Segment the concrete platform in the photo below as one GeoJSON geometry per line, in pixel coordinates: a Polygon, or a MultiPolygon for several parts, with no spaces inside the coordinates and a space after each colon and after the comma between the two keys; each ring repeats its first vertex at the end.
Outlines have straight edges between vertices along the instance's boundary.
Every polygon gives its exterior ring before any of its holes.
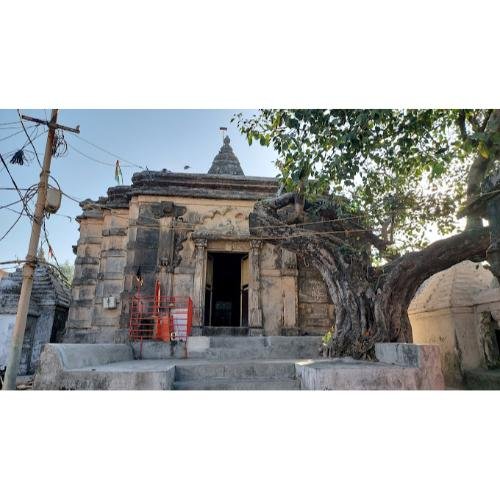
{"type": "Polygon", "coordinates": [[[357,361],[349,358],[335,359],[328,359],[300,362],[296,364],[297,374],[301,382],[301,388],[308,390],[434,390],[441,390],[445,388],[441,367],[439,347],[434,345],[399,344],[393,343],[381,343],[375,345],[375,352],[378,362],[357,361]]]}
{"type": "Polygon", "coordinates": [[[359,361],[348,359],[341,359],[297,362],[297,369],[298,375],[301,380],[302,389],[311,390],[404,390],[427,389],[444,389],[444,385],[439,380],[437,384],[426,376],[422,376],[422,370],[418,368],[398,366],[380,362],[376,363],[364,361],[359,361]]]}
{"type": "Polygon", "coordinates": [[[227,338],[219,337],[215,340],[198,337],[196,341],[182,345],[155,343],[140,346],[128,344],[47,344],[42,354],[40,366],[34,380],[34,389],[99,390],[111,389],[122,390],[286,390],[295,389],[318,390],[369,389],[443,389],[444,384],[440,366],[439,349],[435,346],[419,346],[411,344],[377,344],[376,351],[379,362],[365,362],[348,359],[328,359],[296,357],[298,353],[317,352],[315,341],[289,337],[269,338],[227,338]],[[185,358],[186,353],[193,357],[185,358]]]}

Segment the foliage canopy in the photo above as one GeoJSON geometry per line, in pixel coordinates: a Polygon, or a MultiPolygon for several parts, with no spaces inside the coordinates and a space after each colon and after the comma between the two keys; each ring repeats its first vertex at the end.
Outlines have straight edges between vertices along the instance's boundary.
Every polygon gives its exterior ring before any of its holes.
{"type": "Polygon", "coordinates": [[[488,131],[486,126],[493,110],[417,109],[396,110],[388,109],[313,109],[301,110],[267,109],[248,119],[237,115],[238,125],[250,143],[257,140],[262,145],[272,146],[278,153],[279,177],[285,191],[301,192],[310,199],[325,194],[334,195],[345,203],[346,213],[363,213],[366,225],[390,241],[395,251],[418,249],[427,245],[426,234],[436,226],[443,235],[456,230],[458,226],[456,211],[465,200],[469,168],[475,157],[488,158],[500,144],[500,133],[488,131]]]}

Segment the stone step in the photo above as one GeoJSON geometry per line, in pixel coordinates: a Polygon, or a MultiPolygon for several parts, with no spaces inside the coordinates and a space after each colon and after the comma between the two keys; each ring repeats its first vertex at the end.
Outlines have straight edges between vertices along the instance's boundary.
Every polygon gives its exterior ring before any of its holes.
{"type": "Polygon", "coordinates": [[[205,326],[203,329],[203,335],[206,336],[248,336],[248,331],[249,331],[248,327],[214,327],[205,326]]]}
{"type": "Polygon", "coordinates": [[[131,343],[135,359],[154,360],[161,360],[175,358],[180,359],[185,358],[187,354],[186,343],[184,342],[174,342],[152,341],[148,340],[141,343],[139,342],[135,342],[131,343]]]}
{"type": "Polygon", "coordinates": [[[304,359],[319,358],[319,348],[321,344],[321,337],[306,336],[302,337],[267,336],[259,337],[227,336],[207,337],[200,336],[189,338],[187,343],[179,341],[175,342],[148,341],[131,343],[135,359],[182,359],[186,358],[193,359],[221,360],[240,359],[304,359]]]}
{"type": "Polygon", "coordinates": [[[294,357],[292,356],[285,356],[273,355],[273,350],[262,347],[257,347],[253,348],[209,348],[198,357],[208,360],[218,360],[222,361],[237,360],[250,360],[288,358],[294,357]]]}
{"type": "Polygon", "coordinates": [[[191,358],[195,357],[210,360],[256,360],[289,359],[315,359],[319,358],[318,354],[316,349],[297,349],[266,347],[255,348],[210,348],[202,353],[194,355],[191,358]]]}
{"type": "Polygon", "coordinates": [[[271,336],[267,337],[214,337],[210,338],[210,346],[203,355],[207,359],[218,359],[222,360],[235,359],[303,359],[318,358],[321,341],[321,337],[292,337],[271,336]]]}
{"type": "Polygon", "coordinates": [[[232,336],[215,336],[213,337],[209,337],[209,346],[212,348],[229,348],[252,347],[266,347],[268,344],[267,337],[254,337],[232,336]]]}
{"type": "Polygon", "coordinates": [[[262,378],[275,379],[280,378],[284,379],[288,378],[293,379],[295,376],[295,363],[292,361],[262,361],[217,362],[213,362],[177,365],[175,369],[175,380],[180,381],[218,378],[228,378],[241,379],[262,378]]]}
{"type": "Polygon", "coordinates": [[[195,380],[175,381],[173,385],[173,390],[296,390],[300,389],[300,381],[288,378],[284,379],[254,378],[247,379],[235,378],[213,378],[206,380],[195,380]]]}
{"type": "Polygon", "coordinates": [[[296,349],[319,349],[321,342],[321,337],[317,336],[272,336],[250,337],[226,336],[209,337],[210,347],[217,348],[252,347],[260,347],[287,348],[292,347],[296,349]]]}

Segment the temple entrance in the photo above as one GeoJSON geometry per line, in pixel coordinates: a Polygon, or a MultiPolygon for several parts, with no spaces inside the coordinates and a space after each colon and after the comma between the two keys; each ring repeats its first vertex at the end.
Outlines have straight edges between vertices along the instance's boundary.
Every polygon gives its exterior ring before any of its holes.
{"type": "Polygon", "coordinates": [[[209,252],[207,256],[207,271],[205,297],[205,316],[204,320],[205,326],[248,327],[248,254],[242,253],[209,252]]]}

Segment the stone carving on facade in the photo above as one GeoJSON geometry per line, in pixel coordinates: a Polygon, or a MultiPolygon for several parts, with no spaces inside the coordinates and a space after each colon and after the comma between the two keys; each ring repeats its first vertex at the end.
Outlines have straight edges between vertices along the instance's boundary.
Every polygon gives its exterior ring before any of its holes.
{"type": "Polygon", "coordinates": [[[167,273],[173,273],[175,270],[182,262],[182,257],[181,253],[184,247],[184,243],[187,239],[186,233],[178,231],[173,226],[168,232],[166,237],[167,241],[165,255],[160,258],[160,266],[164,268],[167,273]]]}
{"type": "Polygon", "coordinates": [[[160,201],[162,202],[144,204],[140,206],[139,216],[136,224],[147,224],[158,220],[165,217],[169,217],[178,218],[185,214],[187,208],[169,201],[160,201]]]}
{"type": "Polygon", "coordinates": [[[479,338],[479,343],[482,355],[484,359],[484,363],[488,369],[494,369],[500,367],[500,356],[499,347],[496,339],[495,326],[496,326],[490,311],[483,311],[479,313],[479,326],[478,330],[479,338]]]}
{"type": "Polygon", "coordinates": [[[246,239],[249,235],[248,231],[245,227],[245,223],[248,219],[248,214],[243,214],[238,207],[227,206],[211,210],[207,213],[188,212],[185,218],[187,224],[197,229],[194,230],[196,234],[212,239],[228,237],[238,235],[246,239]]]}

